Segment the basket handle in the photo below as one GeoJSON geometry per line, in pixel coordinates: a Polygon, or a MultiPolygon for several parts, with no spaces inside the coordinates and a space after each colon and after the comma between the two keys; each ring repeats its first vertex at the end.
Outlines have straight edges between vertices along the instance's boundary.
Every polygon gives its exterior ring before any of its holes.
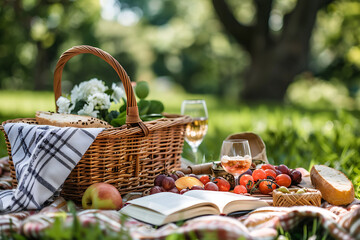
{"type": "MultiPolygon", "coordinates": [[[[57,100],[61,95],[61,82],[63,69],[66,63],[73,57],[77,55],[85,53],[89,53],[101,58],[111,66],[117,73],[119,77],[123,84],[125,91],[127,99],[127,105],[126,109],[127,113],[126,118],[126,123],[133,125],[138,125],[142,130],[145,136],[149,134],[149,130],[139,117],[139,113],[135,96],[131,83],[130,79],[126,72],[116,59],[114,58],[108,53],[98,48],[86,45],[81,45],[79,46],[75,46],[69,49],[62,54],[56,65],[54,76],[54,86],[55,102],[55,106],[57,100]]],[[[58,106],[56,106],[56,111],[58,111],[58,106]]]]}

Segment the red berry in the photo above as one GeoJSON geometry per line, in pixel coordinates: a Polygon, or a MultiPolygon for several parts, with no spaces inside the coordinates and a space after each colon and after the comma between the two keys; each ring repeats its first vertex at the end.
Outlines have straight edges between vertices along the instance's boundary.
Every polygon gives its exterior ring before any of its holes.
{"type": "Polygon", "coordinates": [[[204,188],[200,186],[194,185],[196,186],[192,186],[190,190],[204,190],[204,188]]]}
{"type": "Polygon", "coordinates": [[[214,183],[212,182],[208,182],[207,184],[206,182],[204,189],[206,190],[215,191],[219,191],[219,190],[218,186],[214,183]]]}
{"type": "Polygon", "coordinates": [[[166,176],[165,174],[161,174],[157,176],[156,177],[154,180],[154,185],[157,186],[162,186],[162,182],[163,180],[166,176]]]}
{"type": "Polygon", "coordinates": [[[183,177],[186,175],[181,171],[176,171],[175,173],[178,177],[179,178],[183,177]]]}
{"type": "Polygon", "coordinates": [[[215,182],[219,189],[219,191],[229,191],[230,189],[230,183],[228,181],[221,177],[217,177],[214,182],[215,182]]]}
{"type": "Polygon", "coordinates": [[[275,179],[277,175],[276,172],[270,169],[266,169],[265,171],[266,175],[266,179],[267,178],[271,177],[269,178],[275,180],[275,179]]]}
{"type": "Polygon", "coordinates": [[[247,190],[245,186],[241,185],[237,185],[234,189],[234,193],[241,194],[247,193],[247,190]]]}
{"type": "Polygon", "coordinates": [[[290,186],[292,181],[290,176],[286,174],[281,174],[277,176],[275,180],[276,180],[276,182],[279,186],[283,186],[288,187],[290,186]]]}
{"type": "Polygon", "coordinates": [[[162,187],[166,190],[168,191],[169,190],[175,187],[175,182],[173,178],[169,177],[165,177],[162,182],[162,187]]]}
{"type": "Polygon", "coordinates": [[[157,186],[155,186],[151,188],[150,191],[150,195],[162,192],[162,191],[161,187],[157,186]]]}
{"type": "Polygon", "coordinates": [[[301,183],[302,179],[302,174],[301,172],[297,170],[293,170],[290,175],[291,179],[292,179],[292,183],[296,185],[300,183],[301,183]]]}
{"type": "Polygon", "coordinates": [[[200,180],[204,185],[208,183],[209,181],[210,183],[210,177],[208,175],[204,175],[200,177],[200,180]]]}
{"type": "Polygon", "coordinates": [[[170,192],[179,194],[179,190],[175,187],[171,189],[167,192],[170,192]]]}
{"type": "Polygon", "coordinates": [[[246,189],[251,189],[254,185],[254,180],[252,176],[245,174],[246,175],[242,175],[240,178],[240,185],[242,185],[246,187],[246,189]]]}
{"type": "Polygon", "coordinates": [[[187,188],[185,188],[181,190],[180,193],[181,195],[190,190],[187,188]]]}
{"type": "Polygon", "coordinates": [[[266,169],[269,169],[275,171],[276,169],[274,168],[276,167],[270,164],[264,164],[261,166],[261,170],[262,168],[265,172],[266,169]]]}
{"type": "Polygon", "coordinates": [[[264,170],[260,169],[256,169],[255,171],[254,169],[252,176],[255,182],[261,179],[266,179],[266,174],[264,170]]]}
{"type": "Polygon", "coordinates": [[[282,172],[284,174],[285,174],[289,175],[290,173],[289,169],[286,165],[282,164],[278,166],[278,170],[282,172]]]}
{"type": "Polygon", "coordinates": [[[260,182],[259,187],[260,192],[263,194],[268,194],[273,191],[276,187],[276,185],[270,181],[262,181],[264,182],[260,182]]]}
{"type": "Polygon", "coordinates": [[[190,174],[187,176],[192,177],[199,179],[200,178],[196,175],[194,174],[190,174]]]}

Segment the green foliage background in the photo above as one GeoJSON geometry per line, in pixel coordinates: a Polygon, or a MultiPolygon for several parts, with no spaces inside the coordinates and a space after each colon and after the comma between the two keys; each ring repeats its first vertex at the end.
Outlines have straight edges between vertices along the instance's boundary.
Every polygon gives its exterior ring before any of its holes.
{"type": "MultiPolygon", "coordinates": [[[[164,78],[183,86],[186,91],[191,93],[214,94],[223,98],[238,99],[242,86],[243,73],[251,59],[238,43],[225,32],[214,11],[211,1],[203,0],[164,1],[154,0],[123,0],[104,1],[114,5],[109,6],[118,15],[111,16],[103,11],[99,0],[57,1],[31,0],[3,1],[0,5],[0,88],[5,89],[51,89],[52,71],[60,54],[74,45],[87,44],[102,48],[112,54],[124,67],[132,79],[150,81],[156,78],[164,78]],[[133,22],[125,22],[129,17],[125,13],[135,16],[133,22]]],[[[310,69],[312,73],[301,77],[312,80],[314,75],[318,78],[331,83],[335,82],[345,87],[346,95],[360,100],[360,41],[359,37],[360,3],[355,0],[335,0],[328,7],[319,11],[315,28],[311,41],[310,69]]],[[[92,56],[82,55],[70,60],[65,69],[63,79],[64,92],[68,92],[74,84],[95,77],[100,78],[109,83],[118,78],[105,63],[99,62],[92,56]]],[[[296,0],[282,1],[274,0],[269,29],[275,34],[281,30],[281,18],[289,12],[296,4],[296,0]]],[[[228,0],[238,19],[245,24],[250,24],[255,21],[253,0],[236,1],[228,0]]],[[[347,104],[354,108],[359,108],[359,104],[347,104]]]]}

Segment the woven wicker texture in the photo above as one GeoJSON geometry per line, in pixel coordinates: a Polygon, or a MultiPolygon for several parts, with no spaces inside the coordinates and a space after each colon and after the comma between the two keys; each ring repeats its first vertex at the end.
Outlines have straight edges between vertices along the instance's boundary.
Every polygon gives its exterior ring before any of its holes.
{"type": "MultiPolygon", "coordinates": [[[[122,195],[134,191],[143,191],[152,186],[156,176],[162,173],[181,168],[180,157],[182,150],[184,141],[185,127],[187,123],[191,122],[191,118],[187,116],[165,114],[166,118],[159,119],[143,123],[139,117],[136,100],[129,77],[119,63],[109,54],[100,49],[89,46],[76,46],[63,53],[58,61],[54,75],[54,84],[55,102],[61,95],[61,81],[62,71],[66,62],[74,56],[84,53],[90,53],[101,58],[111,65],[117,73],[123,84],[127,97],[127,114],[126,125],[119,128],[112,128],[106,129],[99,134],[67,179],[64,184],[61,194],[64,198],[80,204],[83,193],[92,183],[102,182],[106,182],[116,186],[122,195]]],[[[11,147],[5,133],[5,138],[11,166],[11,175],[13,179],[13,184],[15,188],[17,184],[15,176],[15,172],[11,156],[11,147]]],[[[31,124],[37,124],[35,119],[25,119],[19,119],[9,120],[3,123],[12,122],[23,122],[31,124]]]]}
{"type": "Polygon", "coordinates": [[[300,189],[296,188],[294,189],[289,189],[290,193],[284,193],[278,190],[274,190],[273,193],[273,205],[276,206],[284,207],[299,206],[307,205],[316,206],[320,206],[321,204],[321,192],[315,189],[306,189],[306,193],[296,194],[296,192],[300,189]]]}

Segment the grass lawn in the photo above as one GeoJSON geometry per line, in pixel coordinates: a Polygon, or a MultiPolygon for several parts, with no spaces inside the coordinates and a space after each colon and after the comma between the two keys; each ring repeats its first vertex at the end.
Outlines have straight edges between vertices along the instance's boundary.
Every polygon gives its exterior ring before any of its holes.
{"type": "MultiPolygon", "coordinates": [[[[285,164],[292,168],[299,167],[310,169],[313,164],[325,164],[336,168],[346,173],[355,185],[357,197],[360,197],[360,111],[353,112],[341,110],[308,110],[294,107],[290,105],[271,103],[245,104],[238,104],[228,100],[221,100],[212,96],[198,95],[190,95],[177,88],[162,89],[162,86],[151,86],[152,91],[149,99],[157,99],[163,101],[167,112],[174,113],[179,113],[182,100],[202,98],[206,100],[209,113],[209,128],[208,133],[200,147],[200,157],[206,161],[217,161],[222,141],[230,134],[239,132],[250,131],[259,134],[266,143],[268,160],[274,164],[285,164]]],[[[16,118],[33,117],[36,110],[55,111],[53,93],[49,92],[7,91],[0,91],[0,121],[16,118]]],[[[2,133],[0,143],[0,157],[7,155],[2,133]]],[[[187,158],[193,159],[189,146],[185,146],[183,155],[187,158]]]]}

